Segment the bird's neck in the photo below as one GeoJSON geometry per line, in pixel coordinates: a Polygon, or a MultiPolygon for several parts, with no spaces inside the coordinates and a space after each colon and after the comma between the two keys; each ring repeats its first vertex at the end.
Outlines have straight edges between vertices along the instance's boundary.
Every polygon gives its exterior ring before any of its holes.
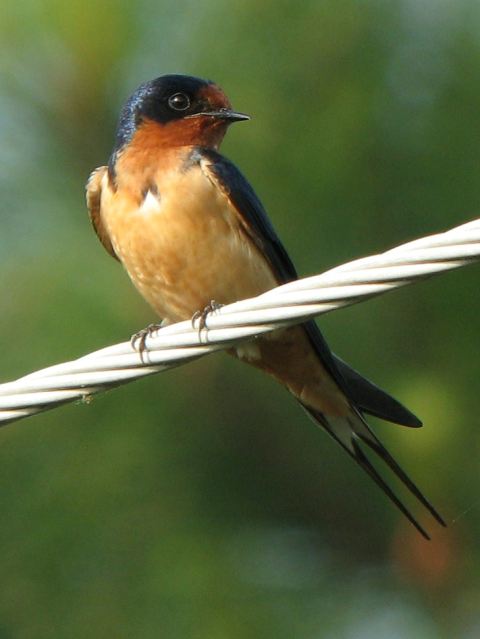
{"type": "Polygon", "coordinates": [[[217,150],[225,134],[228,125],[223,122],[200,117],[173,121],[165,125],[160,124],[152,120],[146,120],[140,125],[130,140],[124,147],[115,152],[111,159],[109,170],[117,185],[121,185],[129,182],[137,184],[151,180],[152,176],[176,170],[181,170],[189,160],[193,149],[200,147],[217,150]]]}

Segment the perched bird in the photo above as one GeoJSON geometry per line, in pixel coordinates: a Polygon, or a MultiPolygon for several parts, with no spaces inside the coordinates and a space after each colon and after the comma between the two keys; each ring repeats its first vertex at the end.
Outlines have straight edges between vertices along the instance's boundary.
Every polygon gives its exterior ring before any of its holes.
{"type": "MultiPolygon", "coordinates": [[[[87,182],[87,202],[92,223],[105,249],[122,263],[135,286],[164,322],[170,323],[191,318],[211,303],[226,304],[260,294],[278,285],[298,278],[295,269],[251,186],[233,163],[219,154],[218,149],[230,124],[250,118],[233,110],[225,93],[213,82],[182,75],[165,75],[141,85],[128,100],[121,112],[114,149],[108,165],[95,169],[87,182]]],[[[446,525],[441,517],[375,436],[364,419],[363,412],[406,426],[417,427],[422,424],[412,413],[333,354],[313,321],[282,329],[232,350],[238,358],[268,373],[289,390],[318,425],[326,430],[381,488],[425,538],[429,536],[373,467],[360,446],[364,444],[382,459],[441,525],[446,525]]]]}

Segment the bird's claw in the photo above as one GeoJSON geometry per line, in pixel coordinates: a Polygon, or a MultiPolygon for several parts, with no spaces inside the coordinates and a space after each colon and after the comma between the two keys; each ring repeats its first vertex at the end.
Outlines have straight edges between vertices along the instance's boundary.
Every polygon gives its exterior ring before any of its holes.
{"type": "Polygon", "coordinates": [[[199,336],[203,329],[207,329],[207,319],[209,315],[214,313],[224,306],[224,304],[218,303],[214,300],[211,300],[201,311],[199,310],[194,313],[192,317],[192,326],[194,329],[196,324],[198,320],[198,330],[199,336]]]}
{"type": "Polygon", "coordinates": [[[151,337],[155,333],[162,328],[162,323],[152,323],[145,328],[134,334],[131,338],[130,342],[133,349],[138,351],[140,355],[142,362],[144,361],[144,355],[147,350],[146,343],[147,338],[151,337]]]}

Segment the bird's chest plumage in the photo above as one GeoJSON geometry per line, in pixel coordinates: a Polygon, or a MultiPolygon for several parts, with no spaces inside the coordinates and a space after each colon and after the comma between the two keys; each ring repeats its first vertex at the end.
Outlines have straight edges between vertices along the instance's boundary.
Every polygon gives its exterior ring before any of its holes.
{"type": "Polygon", "coordinates": [[[164,169],[136,182],[144,185],[140,192],[127,186],[115,190],[104,188],[102,199],[102,219],[107,229],[116,253],[121,260],[135,285],[161,318],[172,321],[190,318],[196,311],[201,310],[212,300],[224,304],[258,294],[274,286],[276,282],[269,265],[243,230],[238,214],[223,191],[215,185],[198,164],[183,171],[164,169]]]}

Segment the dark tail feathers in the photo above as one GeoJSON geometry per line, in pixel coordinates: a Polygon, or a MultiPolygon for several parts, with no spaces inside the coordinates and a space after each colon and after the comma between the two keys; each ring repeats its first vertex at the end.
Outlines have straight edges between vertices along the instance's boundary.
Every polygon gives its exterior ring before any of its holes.
{"type": "Polygon", "coordinates": [[[373,480],[420,533],[425,539],[430,539],[428,534],[380,475],[371,463],[361,448],[360,443],[364,444],[383,460],[406,487],[431,514],[440,525],[446,526],[445,521],[413,482],[402,469],[374,434],[360,413],[353,408],[348,416],[340,417],[326,416],[301,404],[317,424],[324,428],[327,432],[361,467],[373,480]]]}

